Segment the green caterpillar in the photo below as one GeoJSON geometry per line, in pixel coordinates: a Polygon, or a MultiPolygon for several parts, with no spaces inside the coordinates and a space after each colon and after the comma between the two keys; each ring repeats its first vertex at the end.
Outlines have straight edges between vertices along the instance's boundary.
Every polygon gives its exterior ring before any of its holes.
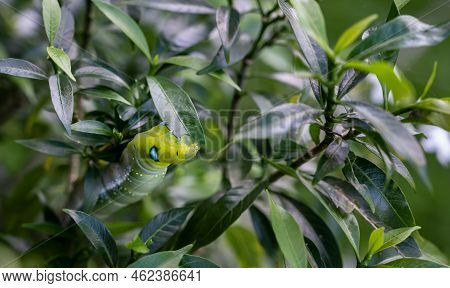
{"type": "Polygon", "coordinates": [[[179,141],[177,137],[172,134],[166,126],[162,125],[158,125],[145,132],[137,134],[124,150],[121,156],[120,162],[108,165],[102,172],[102,181],[99,196],[94,208],[94,213],[99,216],[104,216],[109,215],[121,208],[138,201],[152,192],[155,187],[163,181],[168,166],[174,163],[182,163],[194,157],[199,149],[196,143],[188,145],[183,140],[179,141]]]}

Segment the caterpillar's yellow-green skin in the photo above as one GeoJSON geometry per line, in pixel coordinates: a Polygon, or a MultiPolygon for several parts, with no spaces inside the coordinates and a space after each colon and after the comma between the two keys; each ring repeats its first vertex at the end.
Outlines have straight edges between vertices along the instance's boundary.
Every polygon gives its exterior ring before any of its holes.
{"type": "Polygon", "coordinates": [[[119,209],[137,201],[150,194],[155,187],[163,181],[168,166],[174,163],[182,163],[194,157],[199,149],[196,143],[190,145],[185,143],[172,134],[166,126],[162,125],[158,125],[145,132],[137,134],[124,150],[119,163],[110,165],[106,167],[102,174],[102,187],[96,204],[94,210],[96,215],[109,215],[119,209]],[[150,154],[151,149],[156,149],[157,153],[150,154]],[[153,159],[151,155],[157,155],[157,159],[153,159]]]}

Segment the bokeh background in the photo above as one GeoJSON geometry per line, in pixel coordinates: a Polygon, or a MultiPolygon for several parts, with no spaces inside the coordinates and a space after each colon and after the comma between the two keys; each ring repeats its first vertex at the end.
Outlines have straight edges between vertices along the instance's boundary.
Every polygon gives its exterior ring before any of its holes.
{"type": "MultiPolygon", "coordinates": [[[[23,224],[33,222],[43,213],[42,203],[50,203],[48,207],[61,208],[67,200],[63,192],[67,187],[67,160],[48,157],[31,151],[15,143],[16,139],[61,135],[62,131],[49,105],[48,87],[44,84],[0,75],[0,266],[20,254],[21,246],[31,245],[25,238],[28,232],[23,224]],[[16,242],[13,248],[11,242],[16,242]]],[[[430,192],[416,176],[417,191],[413,191],[406,185],[401,185],[410,203],[418,225],[422,227],[421,235],[436,244],[450,258],[450,134],[441,129],[422,126],[418,128],[425,134],[422,140],[427,153],[428,171],[434,189],[430,192]]],[[[12,57],[26,59],[45,67],[45,35],[40,14],[40,1],[24,1],[0,0],[0,58],[12,57]]],[[[422,91],[432,70],[434,62],[438,63],[437,77],[429,93],[434,97],[450,97],[450,38],[435,47],[423,49],[410,49],[401,51],[398,65],[415,86],[417,91],[422,91]]],[[[168,184],[160,188],[155,197],[169,196],[172,206],[183,199],[177,196],[187,192],[195,194],[193,198],[205,197],[215,192],[220,183],[221,168],[199,161],[177,168],[168,184]]],[[[365,16],[376,13],[381,19],[386,17],[392,0],[319,0],[325,16],[330,42],[334,43],[345,28],[365,16]]],[[[131,75],[145,69],[138,60],[123,56],[122,50],[132,50],[129,43],[118,32],[113,37],[99,32],[94,24],[91,48],[105,61],[131,75]]],[[[193,98],[212,108],[228,107],[233,91],[206,77],[200,77],[190,72],[184,71],[179,74],[184,78],[183,86],[193,98]]],[[[245,266],[256,264],[244,262],[261,254],[261,246],[250,245],[244,249],[238,244],[244,242],[253,243],[256,237],[244,226],[234,226],[218,243],[226,242],[228,246],[244,256],[236,260],[227,254],[217,261],[232,266],[236,261],[245,266]]],[[[450,12],[450,0],[413,0],[402,10],[402,14],[410,14],[427,23],[436,24],[448,19],[450,12]]],[[[253,69],[292,71],[294,66],[291,55],[278,46],[263,50],[253,69]]],[[[262,84],[253,79],[247,85],[251,89],[282,95],[292,93],[277,82],[266,81],[262,84]]],[[[354,93],[366,95],[376,103],[381,97],[378,84],[369,78],[356,89],[354,93]]],[[[167,206],[164,202],[153,203],[147,200],[142,203],[141,218],[147,219],[167,206]]],[[[142,16],[142,25],[149,39],[157,33],[150,20],[145,22],[146,17],[163,12],[151,12],[142,16]]],[[[259,28],[254,16],[248,14],[242,25],[250,32],[259,28]]],[[[83,15],[84,1],[77,1],[71,3],[76,14],[83,15]]],[[[110,228],[118,233],[125,223],[111,223],[110,228]]],[[[255,104],[249,99],[244,99],[243,104],[250,107],[255,104]]],[[[25,259],[22,265],[35,262],[25,259]]],[[[220,0],[208,1],[217,5],[220,0]]],[[[83,36],[78,33],[75,39],[79,39],[83,36]]],[[[269,7],[273,1],[265,1],[269,7]]],[[[77,22],[78,32],[81,24],[77,22]]]]}

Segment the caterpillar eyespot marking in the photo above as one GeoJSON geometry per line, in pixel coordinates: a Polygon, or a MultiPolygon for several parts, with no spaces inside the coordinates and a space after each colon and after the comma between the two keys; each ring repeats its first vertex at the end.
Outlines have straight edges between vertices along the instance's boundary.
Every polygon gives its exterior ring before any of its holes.
{"type": "Polygon", "coordinates": [[[98,200],[94,208],[96,216],[106,216],[130,204],[138,201],[152,192],[154,188],[162,182],[166,174],[168,166],[174,163],[182,163],[194,157],[197,153],[199,149],[197,144],[186,144],[171,133],[167,127],[163,125],[158,125],[145,132],[137,134],[128,144],[122,153],[119,163],[110,163],[101,173],[101,187],[98,200]]]}

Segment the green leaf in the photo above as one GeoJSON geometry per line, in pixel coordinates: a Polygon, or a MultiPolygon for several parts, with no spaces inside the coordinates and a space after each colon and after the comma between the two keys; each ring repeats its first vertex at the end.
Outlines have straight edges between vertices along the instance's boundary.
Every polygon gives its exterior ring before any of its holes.
{"type": "Polygon", "coordinates": [[[413,165],[419,172],[425,182],[429,182],[425,171],[426,161],[424,154],[421,147],[416,140],[397,118],[396,118],[389,113],[377,107],[365,102],[344,102],[351,106],[373,126],[382,136],[387,143],[391,146],[401,159],[404,159],[413,165]]]}
{"type": "Polygon", "coordinates": [[[142,257],[133,263],[128,266],[128,268],[177,268],[184,255],[191,250],[192,246],[193,245],[189,245],[175,251],[165,251],[142,257]]]}
{"type": "Polygon", "coordinates": [[[345,49],[353,43],[367,28],[370,24],[378,18],[378,15],[374,14],[374,15],[369,16],[359,21],[354,24],[343,33],[338,40],[335,46],[334,50],[336,54],[345,49]]]}
{"type": "Polygon", "coordinates": [[[152,58],[150,52],[147,41],[142,31],[137,23],[127,14],[115,5],[104,2],[100,0],[92,0],[92,1],[108,19],[121,29],[124,34],[141,50],[149,61],[152,62],[152,58]]]}
{"type": "Polygon", "coordinates": [[[101,122],[93,120],[83,120],[85,121],[80,121],[71,125],[72,130],[84,133],[100,135],[107,136],[112,136],[113,134],[112,129],[107,125],[101,122]]]}
{"type": "Polygon", "coordinates": [[[179,238],[182,243],[194,243],[194,249],[207,245],[216,239],[230,227],[240,216],[244,212],[249,208],[267,185],[266,181],[262,181],[251,189],[244,187],[237,187],[233,188],[228,191],[216,201],[212,203],[207,200],[197,208],[194,214],[189,220],[179,238]]]}
{"type": "MultiPolygon", "coordinates": [[[[406,198],[398,186],[391,180],[387,182],[386,175],[377,166],[362,158],[356,157],[351,157],[350,162],[344,169],[352,169],[354,174],[354,179],[348,179],[352,184],[356,179],[358,184],[366,189],[366,192],[373,201],[375,208],[375,212],[373,212],[367,203],[352,186],[344,185],[340,179],[328,177],[324,179],[333,186],[338,187],[335,191],[345,197],[354,204],[360,214],[374,227],[384,227],[388,230],[405,227],[410,227],[415,226],[415,221],[406,198]]],[[[417,257],[421,254],[417,244],[413,239],[409,238],[406,242],[396,247],[403,256],[410,257],[417,257]]]]}
{"type": "Polygon", "coordinates": [[[36,231],[40,233],[44,233],[45,234],[54,236],[56,234],[60,235],[64,230],[61,226],[50,222],[46,222],[42,223],[28,223],[22,224],[22,227],[36,231]]]}
{"type": "Polygon", "coordinates": [[[367,255],[372,255],[376,253],[382,247],[384,243],[384,227],[380,227],[372,231],[372,233],[370,235],[368,245],[367,255]]]}
{"type": "Polygon", "coordinates": [[[99,86],[101,87],[90,88],[82,90],[80,90],[76,93],[80,93],[87,96],[95,98],[106,99],[123,103],[130,106],[132,105],[131,103],[115,91],[106,87],[103,87],[99,86]]]}
{"type": "Polygon", "coordinates": [[[71,11],[67,6],[63,6],[61,12],[61,23],[58,31],[56,35],[53,43],[55,47],[60,48],[68,53],[72,45],[75,32],[75,22],[74,17],[71,11]]]}
{"type": "Polygon", "coordinates": [[[249,210],[253,227],[260,243],[264,249],[267,254],[268,255],[273,258],[276,256],[278,250],[278,246],[275,235],[272,228],[269,220],[265,214],[259,209],[254,205],[252,205],[249,210]]]}
{"type": "Polygon", "coordinates": [[[428,260],[446,265],[448,263],[448,259],[445,253],[444,253],[435,245],[431,242],[424,238],[418,233],[417,232],[414,236],[415,240],[417,241],[420,248],[422,252],[423,258],[423,259],[428,260]]]}
{"type": "Polygon", "coordinates": [[[380,26],[354,48],[349,55],[349,59],[364,59],[376,54],[387,51],[394,50],[401,48],[407,48],[429,46],[437,44],[444,40],[449,36],[450,30],[450,20],[440,25],[436,26],[429,25],[421,22],[417,19],[411,16],[400,16],[380,26]]]}
{"type": "Polygon", "coordinates": [[[336,238],[331,230],[318,214],[311,209],[308,205],[298,200],[283,194],[277,193],[277,194],[283,202],[283,206],[287,209],[296,220],[304,234],[306,246],[309,254],[312,255],[308,259],[312,267],[333,267],[335,268],[342,267],[342,262],[340,250],[336,238]],[[312,263],[311,259],[314,259],[315,263],[312,263]]]}
{"type": "Polygon", "coordinates": [[[42,0],[42,11],[45,29],[49,42],[52,45],[59,28],[61,19],[61,9],[59,5],[58,0],[42,0]]]}
{"type": "Polygon", "coordinates": [[[166,78],[157,76],[159,77],[147,77],[147,81],[152,98],[156,108],[161,118],[175,135],[179,137],[186,135],[190,136],[194,143],[199,143],[200,146],[203,146],[205,142],[205,138],[203,129],[196,110],[192,101],[187,93],[175,83],[166,78]]]}
{"type": "Polygon", "coordinates": [[[222,6],[217,9],[216,15],[216,19],[217,27],[224,51],[225,58],[228,64],[230,60],[230,49],[237,36],[239,29],[240,16],[238,11],[233,8],[225,6],[222,6]]]}
{"type": "MultiPolygon", "coordinates": [[[[203,59],[192,56],[184,55],[174,56],[167,59],[162,62],[192,69],[196,71],[200,71],[204,67],[208,65],[208,61],[203,59]]],[[[216,70],[218,71],[207,73],[212,77],[221,81],[231,86],[236,90],[241,91],[241,89],[227,73],[220,70],[216,70]]]]}
{"type": "Polygon", "coordinates": [[[139,234],[135,236],[132,241],[128,242],[125,246],[130,249],[138,253],[145,254],[149,252],[150,251],[147,246],[145,242],[143,242],[139,234]]]}
{"type": "Polygon", "coordinates": [[[396,260],[395,260],[391,262],[383,264],[377,266],[375,267],[382,268],[447,268],[447,266],[427,260],[420,259],[414,258],[404,258],[396,260]]]}
{"type": "Polygon", "coordinates": [[[294,218],[285,210],[274,202],[269,193],[268,194],[270,205],[270,217],[272,225],[277,241],[284,256],[291,266],[295,268],[307,268],[307,263],[306,248],[302,232],[294,218]]]}
{"type": "Polygon", "coordinates": [[[412,227],[407,227],[395,229],[389,231],[384,234],[384,244],[376,251],[381,251],[396,245],[402,242],[408,238],[412,233],[420,229],[422,227],[416,226],[412,227]]]}
{"type": "Polygon", "coordinates": [[[297,178],[297,173],[295,169],[287,165],[273,161],[269,159],[264,159],[264,160],[276,169],[281,172],[292,177],[297,178]]]}
{"type": "Polygon", "coordinates": [[[402,107],[412,103],[415,99],[415,93],[414,88],[412,85],[400,71],[395,71],[393,65],[389,63],[385,62],[375,62],[369,63],[354,61],[345,63],[345,67],[350,67],[362,71],[366,73],[372,73],[376,75],[380,82],[384,84],[392,91],[395,103],[397,106],[402,107]]]}
{"type": "Polygon", "coordinates": [[[73,107],[74,103],[73,96],[73,89],[72,85],[70,81],[64,74],[60,74],[50,76],[49,81],[49,85],[51,94],[51,98],[53,106],[58,117],[69,134],[71,133],[71,126],[73,114],[73,107]]]}
{"type": "Polygon", "coordinates": [[[359,250],[360,234],[359,225],[356,218],[352,213],[348,214],[344,214],[331,202],[326,198],[325,198],[315,189],[319,186],[313,186],[311,182],[299,175],[298,175],[301,182],[305,187],[314,197],[318,199],[321,204],[323,205],[343,231],[359,259],[359,250]]]}
{"type": "Polygon", "coordinates": [[[79,152],[75,148],[66,143],[62,141],[57,140],[37,139],[28,139],[26,140],[17,140],[16,142],[24,146],[39,152],[50,155],[60,157],[66,157],[79,152]]]}
{"type": "Polygon", "coordinates": [[[313,38],[327,53],[334,54],[328,44],[328,40],[326,30],[325,21],[320,7],[318,3],[314,0],[290,0],[291,5],[295,10],[297,14],[298,19],[303,28],[309,36],[313,38]]]}
{"type": "Polygon", "coordinates": [[[148,222],[142,229],[139,235],[142,242],[147,243],[150,252],[153,253],[155,252],[170,240],[175,233],[178,232],[181,227],[184,223],[189,213],[191,212],[192,208],[186,207],[188,208],[176,208],[165,211],[157,215],[148,222]]]}
{"type": "Polygon", "coordinates": [[[398,10],[400,10],[410,2],[410,0],[394,0],[394,2],[398,10]]]}
{"type": "Polygon", "coordinates": [[[83,180],[83,201],[82,210],[88,213],[90,213],[95,206],[96,202],[97,202],[100,191],[102,191],[103,187],[104,187],[99,169],[94,165],[89,165],[86,173],[83,180]]]}
{"type": "Polygon", "coordinates": [[[73,81],[76,82],[76,80],[71,71],[71,64],[69,56],[61,49],[53,47],[47,47],[47,51],[49,56],[58,67],[73,81]]]}
{"type": "Polygon", "coordinates": [[[35,65],[27,61],[21,59],[7,58],[5,59],[0,59],[0,74],[4,74],[21,77],[40,80],[46,80],[49,78],[46,74],[42,69],[35,65]]]}
{"type": "Polygon", "coordinates": [[[349,151],[349,147],[347,142],[340,137],[336,137],[329,145],[320,159],[313,179],[313,184],[317,184],[319,180],[320,180],[328,174],[338,169],[343,167],[349,151]]]}
{"type": "Polygon", "coordinates": [[[118,261],[118,252],[115,240],[114,239],[109,231],[100,221],[84,212],[66,209],[62,210],[71,217],[77,224],[92,244],[96,249],[102,256],[106,263],[111,267],[117,267],[118,261]]]}
{"type": "Polygon", "coordinates": [[[89,77],[96,78],[110,82],[125,88],[130,89],[128,85],[125,80],[113,72],[105,68],[96,66],[85,66],[78,69],[74,72],[74,74],[77,78],[84,77],[89,77]]]}
{"type": "Polygon", "coordinates": [[[320,111],[303,104],[297,103],[295,104],[284,104],[277,106],[255,119],[251,119],[241,127],[238,133],[234,138],[235,140],[244,139],[257,139],[278,138],[285,135],[291,131],[295,131],[301,126],[313,122],[315,118],[319,116],[320,111]]]}
{"type": "Polygon", "coordinates": [[[216,264],[207,259],[198,256],[185,254],[187,255],[184,255],[179,264],[179,268],[221,268],[216,264]]]}
{"type": "Polygon", "coordinates": [[[188,1],[184,0],[154,0],[150,1],[146,0],[126,0],[119,2],[128,5],[134,5],[159,10],[172,12],[176,13],[187,14],[214,14],[215,12],[214,8],[209,5],[209,3],[203,0],[192,0],[188,1]]]}
{"type": "Polygon", "coordinates": [[[245,228],[241,226],[234,225],[227,230],[225,234],[226,239],[234,254],[238,261],[240,268],[253,268],[261,266],[264,255],[264,251],[259,243],[257,238],[252,232],[245,228]],[[242,245],[243,242],[246,245],[242,245]]]}
{"type": "Polygon", "coordinates": [[[437,70],[437,68],[438,66],[436,61],[433,66],[433,69],[431,74],[421,95],[420,94],[419,100],[422,99],[427,96],[428,93],[431,87],[434,82],[436,76],[437,70]]]}
{"type": "Polygon", "coordinates": [[[425,110],[433,112],[442,113],[440,114],[450,115],[450,97],[445,97],[443,98],[428,98],[409,106],[409,108],[421,110],[425,110]]]}

